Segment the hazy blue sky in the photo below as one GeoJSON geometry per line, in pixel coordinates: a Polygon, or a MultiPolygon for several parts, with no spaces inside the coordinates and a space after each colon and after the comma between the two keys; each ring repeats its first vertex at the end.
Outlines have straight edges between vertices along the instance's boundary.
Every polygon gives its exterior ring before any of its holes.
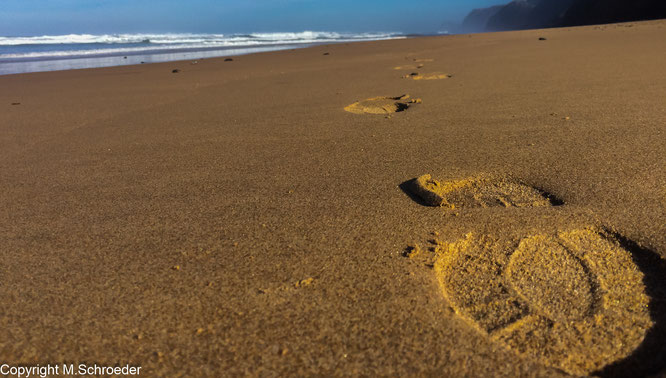
{"type": "Polygon", "coordinates": [[[313,30],[320,31],[390,31],[413,32],[436,31],[446,22],[460,21],[472,8],[508,2],[508,0],[300,0],[71,0],[0,0],[0,35],[30,35],[84,33],[179,32],[204,32],[215,33],[289,31],[313,30]]]}

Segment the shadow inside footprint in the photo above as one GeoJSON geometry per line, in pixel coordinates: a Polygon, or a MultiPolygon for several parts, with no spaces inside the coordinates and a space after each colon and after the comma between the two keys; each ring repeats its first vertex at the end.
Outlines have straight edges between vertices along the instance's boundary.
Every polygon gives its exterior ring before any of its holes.
{"type": "Polygon", "coordinates": [[[441,182],[432,178],[429,173],[400,184],[400,188],[420,205],[446,207],[453,209],[460,207],[521,207],[558,206],[564,204],[561,200],[543,190],[502,177],[474,177],[455,181],[441,182]]]}
{"type": "Polygon", "coordinates": [[[424,206],[432,206],[432,205],[424,200],[419,196],[415,193],[413,192],[411,188],[415,179],[414,179],[403,182],[397,186],[402,190],[405,195],[418,204],[424,206]]]}
{"type": "Polygon", "coordinates": [[[658,373],[666,373],[666,261],[656,253],[642,247],[618,234],[613,235],[620,243],[623,248],[631,252],[634,262],[642,272],[646,293],[651,298],[648,307],[654,325],[647,333],[642,343],[628,356],[621,360],[611,364],[593,374],[602,377],[614,377],[643,376],[658,373]]]}

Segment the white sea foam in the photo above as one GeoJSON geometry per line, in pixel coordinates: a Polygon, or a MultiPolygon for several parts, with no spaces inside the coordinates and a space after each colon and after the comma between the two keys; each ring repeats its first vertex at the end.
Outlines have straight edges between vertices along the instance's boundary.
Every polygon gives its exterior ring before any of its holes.
{"type": "Polygon", "coordinates": [[[336,42],[347,42],[401,38],[400,34],[392,33],[345,33],[304,31],[296,33],[268,33],[238,34],[227,35],[221,34],[123,34],[105,35],[75,34],[51,36],[13,37],[0,37],[0,59],[4,60],[23,59],[30,59],[78,57],[85,57],[103,55],[115,55],[151,53],[173,50],[187,50],[219,48],[267,46],[285,44],[306,44],[336,42]]]}
{"type": "Polygon", "coordinates": [[[15,37],[0,37],[0,75],[16,73],[113,66],[151,62],[209,58],[294,48],[323,43],[350,42],[402,38],[406,37],[396,33],[343,33],[306,31],[297,33],[285,33],[221,34],[124,34],[104,35],[76,34],[49,36],[15,37]]]}
{"type": "Polygon", "coordinates": [[[256,33],[243,35],[233,34],[229,35],[221,34],[108,34],[102,35],[80,34],[32,36],[28,37],[0,37],[0,46],[35,45],[70,44],[121,44],[144,43],[169,44],[174,43],[218,43],[233,40],[278,41],[288,42],[306,40],[368,39],[396,37],[397,33],[345,33],[305,31],[296,33],[256,33]]]}

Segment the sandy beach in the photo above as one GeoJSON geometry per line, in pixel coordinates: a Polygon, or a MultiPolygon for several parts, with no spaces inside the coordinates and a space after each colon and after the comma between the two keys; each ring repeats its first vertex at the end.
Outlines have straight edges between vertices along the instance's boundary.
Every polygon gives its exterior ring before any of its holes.
{"type": "Polygon", "coordinates": [[[15,365],[74,363],[141,366],[141,376],[288,376],[292,375],[469,376],[666,375],[666,20],[571,28],[432,37],[330,45],[217,59],[0,76],[0,362],[15,365]]]}

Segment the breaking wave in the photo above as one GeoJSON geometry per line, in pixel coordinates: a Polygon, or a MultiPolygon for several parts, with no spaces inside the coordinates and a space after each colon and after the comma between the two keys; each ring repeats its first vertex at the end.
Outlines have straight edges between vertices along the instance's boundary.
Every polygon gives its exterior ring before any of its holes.
{"type": "Polygon", "coordinates": [[[6,59],[86,56],[149,53],[158,51],[221,48],[246,46],[251,47],[287,44],[306,44],[336,42],[348,42],[404,38],[400,33],[344,33],[305,31],[294,33],[278,33],[226,34],[107,34],[103,35],[79,34],[34,36],[26,37],[0,37],[0,59],[6,59]]]}

